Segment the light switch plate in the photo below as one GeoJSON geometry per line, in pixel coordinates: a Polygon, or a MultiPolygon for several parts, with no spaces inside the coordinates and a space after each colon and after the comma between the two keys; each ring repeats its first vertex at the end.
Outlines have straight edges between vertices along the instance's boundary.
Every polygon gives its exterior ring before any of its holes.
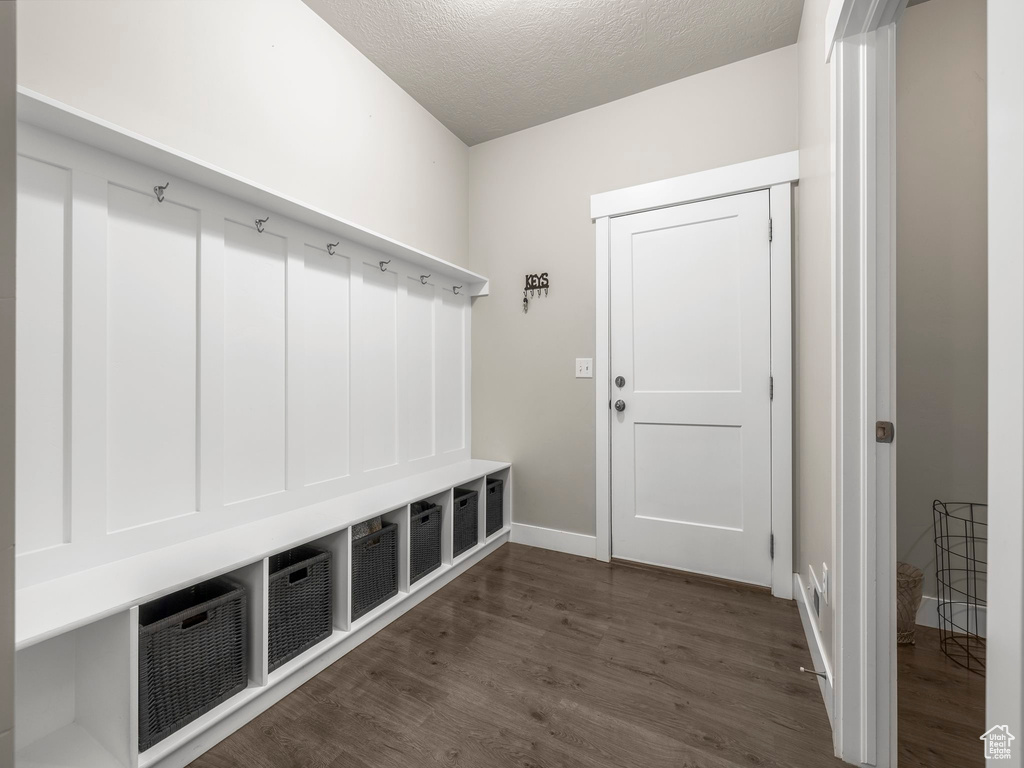
{"type": "Polygon", "coordinates": [[[576,358],[576,378],[593,378],[592,365],[592,358],[576,358]]]}

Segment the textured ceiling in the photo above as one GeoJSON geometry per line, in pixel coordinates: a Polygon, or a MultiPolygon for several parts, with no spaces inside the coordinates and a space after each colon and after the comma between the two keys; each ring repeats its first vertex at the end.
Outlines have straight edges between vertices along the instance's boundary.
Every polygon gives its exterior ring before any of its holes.
{"type": "Polygon", "coordinates": [[[679,79],[796,42],[803,0],[303,0],[309,6],[469,146],[679,79]]]}

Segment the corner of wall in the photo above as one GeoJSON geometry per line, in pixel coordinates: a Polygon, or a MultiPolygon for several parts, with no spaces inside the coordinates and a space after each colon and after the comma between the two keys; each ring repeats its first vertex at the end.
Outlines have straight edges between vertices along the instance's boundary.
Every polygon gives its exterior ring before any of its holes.
{"type": "Polygon", "coordinates": [[[0,768],[13,767],[14,603],[14,407],[15,239],[16,107],[15,2],[0,3],[0,768]]]}

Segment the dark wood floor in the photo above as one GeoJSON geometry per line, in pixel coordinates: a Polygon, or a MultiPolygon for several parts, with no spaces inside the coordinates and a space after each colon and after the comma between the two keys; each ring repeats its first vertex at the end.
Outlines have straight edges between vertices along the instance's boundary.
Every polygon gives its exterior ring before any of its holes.
{"type": "Polygon", "coordinates": [[[986,730],[984,714],[985,679],[967,671],[945,657],[939,646],[938,630],[917,626],[917,645],[900,647],[898,653],[898,768],[969,768],[985,764],[980,736],[986,730]]]}
{"type": "Polygon", "coordinates": [[[653,569],[612,564],[508,544],[346,656],[193,763],[193,768],[280,768],[314,766],[321,768],[584,768],[812,768],[843,765],[833,758],[828,723],[815,679],[797,671],[810,662],[795,603],[774,599],[765,592],[653,569]]]}

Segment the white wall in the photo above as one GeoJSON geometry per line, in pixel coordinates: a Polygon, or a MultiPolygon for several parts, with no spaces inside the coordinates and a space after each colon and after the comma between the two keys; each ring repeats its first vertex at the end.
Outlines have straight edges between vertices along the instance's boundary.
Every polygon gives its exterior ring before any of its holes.
{"type": "Polygon", "coordinates": [[[0,3],[0,768],[8,768],[13,765],[13,690],[14,620],[13,601],[14,589],[14,447],[15,219],[15,85],[15,2],[0,3]]]}
{"type": "MultiPolygon", "coordinates": [[[[799,108],[800,182],[798,200],[797,252],[794,273],[794,462],[795,568],[809,588],[809,566],[820,581],[823,563],[832,568],[833,538],[832,462],[833,422],[831,399],[833,384],[832,349],[831,135],[830,128],[831,94],[830,69],[823,54],[824,26],[828,0],[805,0],[799,35],[799,108]]],[[[833,661],[833,621],[830,601],[822,605],[818,622],[829,663],[833,661]]]]}
{"type": "Polygon", "coordinates": [[[473,442],[477,456],[500,456],[515,463],[516,522],[591,535],[595,533],[594,380],[573,378],[575,357],[594,357],[595,233],[588,214],[591,194],[794,150],[797,145],[796,48],[789,47],[710,71],[470,148],[470,266],[491,278],[491,297],[474,305],[473,442]],[[552,287],[547,297],[532,301],[527,315],[521,311],[524,274],[549,272],[552,287]]]}
{"type": "Polygon", "coordinates": [[[18,18],[18,83],[290,196],[457,264],[466,260],[466,146],[299,0],[88,0],[20,0],[18,18]]]}
{"type": "MultiPolygon", "coordinates": [[[[1006,724],[1020,744],[1024,713],[1024,655],[1021,648],[1024,631],[1024,501],[1024,266],[1024,135],[1024,48],[1020,43],[1020,31],[1024,26],[1024,4],[1017,0],[987,0],[987,22],[989,261],[989,344],[992,351],[989,361],[989,499],[990,503],[989,602],[999,608],[988,613],[986,709],[986,725],[1006,724]]],[[[1004,764],[1017,768],[1024,764],[1022,750],[1014,746],[1014,756],[1004,764]]]]}
{"type": "Polygon", "coordinates": [[[908,9],[900,22],[896,64],[897,258],[897,416],[898,422],[897,557],[925,571],[925,595],[936,595],[932,500],[985,502],[987,498],[987,304],[986,21],[985,3],[956,0],[931,0],[908,9]]]}

